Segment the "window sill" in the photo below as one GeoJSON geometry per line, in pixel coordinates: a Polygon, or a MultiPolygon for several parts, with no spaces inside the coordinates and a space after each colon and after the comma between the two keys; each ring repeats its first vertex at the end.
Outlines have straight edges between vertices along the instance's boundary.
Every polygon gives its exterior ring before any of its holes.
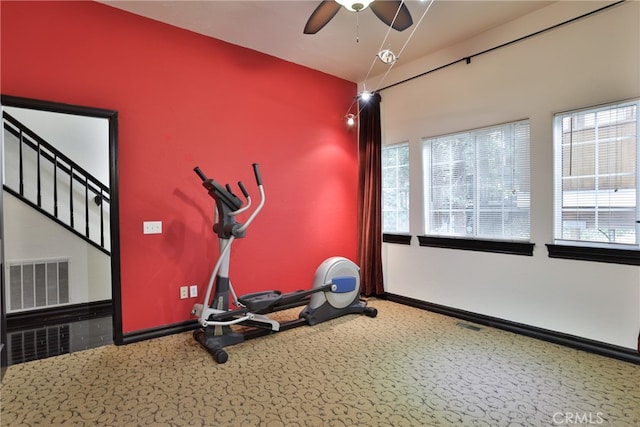
{"type": "Polygon", "coordinates": [[[631,265],[640,265],[640,251],[620,249],[593,247],[575,246],[551,244],[546,244],[549,258],[555,258],[590,261],[631,265]]]}
{"type": "Polygon", "coordinates": [[[412,236],[407,234],[399,234],[383,233],[383,242],[388,243],[401,244],[406,245],[410,245],[412,236]]]}
{"type": "Polygon", "coordinates": [[[420,246],[477,251],[528,256],[532,256],[535,244],[526,242],[514,242],[456,238],[451,238],[427,236],[418,236],[420,246]]]}

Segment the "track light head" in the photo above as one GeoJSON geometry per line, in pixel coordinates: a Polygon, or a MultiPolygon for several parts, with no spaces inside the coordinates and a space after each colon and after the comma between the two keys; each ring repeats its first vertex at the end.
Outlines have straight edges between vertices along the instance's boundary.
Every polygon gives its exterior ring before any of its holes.
{"type": "Polygon", "coordinates": [[[345,116],[347,125],[352,126],[355,124],[355,115],[351,113],[350,113],[345,116]]]}
{"type": "Polygon", "coordinates": [[[368,101],[371,97],[371,93],[365,90],[366,91],[361,92],[359,96],[360,100],[364,101],[364,102],[368,101]]]}

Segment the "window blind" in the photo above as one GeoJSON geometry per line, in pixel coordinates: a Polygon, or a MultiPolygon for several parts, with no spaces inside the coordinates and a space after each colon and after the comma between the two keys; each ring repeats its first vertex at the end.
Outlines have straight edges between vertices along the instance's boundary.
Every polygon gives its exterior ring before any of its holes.
{"type": "Polygon", "coordinates": [[[460,133],[424,139],[423,154],[425,161],[425,234],[432,235],[503,240],[528,240],[530,236],[530,178],[529,155],[529,121],[525,120],[460,133]]]}
{"type": "Polygon", "coordinates": [[[409,148],[408,143],[404,143],[383,147],[382,152],[382,200],[383,212],[382,231],[389,233],[395,232],[408,233],[410,229],[409,218],[409,193],[410,189],[409,174],[409,148]]]}
{"type": "Polygon", "coordinates": [[[555,169],[554,186],[555,191],[554,230],[556,241],[579,242],[596,245],[638,245],[637,221],[639,217],[637,205],[638,155],[638,100],[630,102],[620,103],[557,114],[554,120],[555,169]]]}

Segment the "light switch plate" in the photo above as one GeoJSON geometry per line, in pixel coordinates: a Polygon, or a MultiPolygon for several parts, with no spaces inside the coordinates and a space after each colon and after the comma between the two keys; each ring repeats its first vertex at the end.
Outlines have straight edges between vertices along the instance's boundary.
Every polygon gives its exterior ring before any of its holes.
{"type": "Polygon", "coordinates": [[[162,221],[144,221],[143,224],[143,234],[161,234],[162,232],[162,221]]]}

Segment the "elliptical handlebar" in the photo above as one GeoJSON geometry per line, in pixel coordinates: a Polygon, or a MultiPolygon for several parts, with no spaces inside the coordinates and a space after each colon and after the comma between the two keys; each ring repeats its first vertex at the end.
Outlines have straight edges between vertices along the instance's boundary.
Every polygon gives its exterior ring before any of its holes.
{"type": "Polygon", "coordinates": [[[201,170],[197,165],[193,170],[200,178],[203,182],[207,180],[208,179],[207,177],[201,170]]]}
{"type": "Polygon", "coordinates": [[[256,180],[256,182],[258,186],[262,186],[262,180],[259,168],[259,166],[257,163],[253,163],[253,167],[254,173],[256,180]]]}
{"type": "MultiPolygon", "coordinates": [[[[203,186],[209,191],[210,196],[214,198],[218,202],[221,200],[224,205],[229,207],[226,211],[230,218],[248,210],[251,205],[251,198],[244,184],[240,180],[238,183],[239,188],[246,199],[247,203],[243,208],[240,201],[237,196],[233,193],[229,183],[223,187],[212,179],[209,179],[203,171],[197,165],[193,170],[203,182],[203,186]]],[[[253,211],[245,223],[238,228],[238,233],[243,233],[255,218],[264,205],[265,201],[265,195],[259,165],[255,162],[252,166],[259,191],[261,199],[259,204],[253,211]]]]}
{"type": "Polygon", "coordinates": [[[249,194],[241,180],[240,182],[239,180],[238,185],[242,192],[245,198],[249,199],[249,194]]]}
{"type": "Polygon", "coordinates": [[[253,166],[254,174],[256,179],[256,183],[258,187],[260,195],[260,201],[258,205],[243,225],[239,228],[239,232],[243,233],[261,210],[265,203],[265,194],[261,176],[259,166],[256,162],[251,166],[253,166]]]}

